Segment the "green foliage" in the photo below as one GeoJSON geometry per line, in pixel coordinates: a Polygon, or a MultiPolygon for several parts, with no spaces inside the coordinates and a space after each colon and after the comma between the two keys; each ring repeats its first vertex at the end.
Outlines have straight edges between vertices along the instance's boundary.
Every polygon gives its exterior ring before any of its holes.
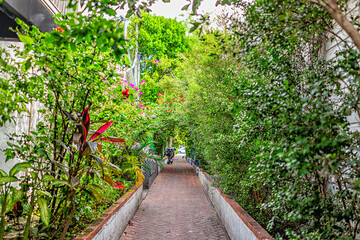
{"type": "Polygon", "coordinates": [[[103,198],[106,186],[114,187],[113,179],[128,181],[138,184],[142,182],[141,164],[145,156],[135,152],[126,152],[134,141],[142,141],[147,131],[152,129],[150,116],[142,113],[146,110],[135,102],[137,92],[133,89],[128,90],[128,96],[122,92],[128,88],[118,70],[125,67],[129,62],[126,55],[128,44],[123,35],[124,29],[118,21],[103,15],[113,16],[114,12],[108,7],[117,5],[118,1],[86,1],[87,15],[71,12],[65,15],[55,15],[55,22],[60,26],[52,32],[42,33],[35,26],[31,27],[17,19],[19,27],[16,31],[20,40],[25,44],[24,49],[16,49],[16,58],[23,61],[14,62],[4,50],[1,58],[2,74],[0,81],[2,85],[0,96],[7,94],[13,97],[13,102],[0,97],[0,105],[5,107],[1,114],[0,125],[4,124],[14,111],[20,112],[25,110],[25,103],[36,101],[42,104],[43,121],[36,126],[36,130],[27,135],[12,136],[9,143],[9,148],[5,150],[7,161],[17,160],[22,162],[15,165],[8,175],[0,170],[3,187],[0,196],[2,200],[0,238],[3,239],[5,228],[5,214],[20,202],[25,206],[19,214],[26,219],[25,228],[22,238],[64,239],[69,237],[77,227],[74,218],[79,216],[81,199],[89,199],[95,205],[102,201],[107,202],[103,198]],[[129,157],[131,165],[116,165],[108,160],[118,152],[129,157]],[[33,224],[33,215],[39,215],[41,220],[40,224],[33,224]],[[20,186],[16,188],[9,186],[12,181],[21,181],[20,186]],[[112,124],[112,131],[107,131],[110,135],[105,136],[104,132],[112,124]],[[19,172],[27,172],[20,177],[19,172]],[[17,193],[26,193],[21,196],[17,193]]]}
{"type": "Polygon", "coordinates": [[[26,95],[23,94],[22,89],[22,85],[21,81],[24,77],[24,73],[18,71],[19,65],[13,58],[11,58],[10,54],[3,49],[0,48],[0,70],[2,73],[0,76],[0,126],[3,126],[7,121],[11,121],[12,116],[11,114],[15,112],[19,114],[24,111],[26,111],[25,103],[27,100],[26,95]],[[8,75],[16,76],[16,78],[12,78],[9,82],[8,75]]]}
{"type": "MultiPolygon", "coordinates": [[[[318,54],[324,40],[323,34],[329,24],[330,19],[320,7],[303,2],[275,2],[269,4],[263,2],[255,4],[247,10],[247,32],[242,34],[241,42],[249,54],[244,59],[248,64],[248,68],[260,73],[265,81],[252,86],[247,103],[247,108],[257,109],[251,117],[257,119],[257,125],[267,136],[266,141],[260,143],[260,149],[257,160],[253,162],[251,170],[257,180],[271,186],[271,194],[263,206],[274,215],[269,227],[276,233],[291,238],[313,239],[314,235],[322,239],[350,238],[355,236],[356,228],[351,222],[357,222],[359,218],[354,200],[358,194],[351,190],[352,186],[346,183],[358,173],[352,165],[354,158],[352,150],[358,134],[351,133],[346,116],[356,109],[354,94],[350,96],[341,89],[337,73],[331,70],[335,66],[341,66],[334,62],[324,62],[318,54]],[[346,168],[349,174],[343,174],[346,168]]],[[[350,77],[346,79],[352,86],[355,79],[350,77]]],[[[345,77],[347,71],[353,72],[350,67],[342,72],[345,77]]]]}
{"type": "Polygon", "coordinates": [[[141,69],[141,79],[146,83],[139,86],[142,92],[141,100],[149,111],[144,111],[146,115],[154,119],[149,124],[145,125],[149,132],[153,133],[155,142],[154,145],[158,154],[161,155],[163,149],[176,135],[177,121],[174,117],[174,112],[175,106],[179,100],[179,82],[177,78],[174,78],[174,72],[181,61],[178,55],[189,50],[189,39],[186,34],[186,28],[183,23],[173,19],[169,19],[144,13],[141,18],[134,17],[129,27],[130,38],[134,41],[138,42],[139,51],[143,54],[141,69]],[[139,28],[136,34],[136,24],[139,28]]]}
{"type": "Polygon", "coordinates": [[[212,34],[205,35],[195,41],[191,52],[183,55],[184,63],[176,70],[176,75],[183,83],[182,89],[185,90],[185,102],[177,111],[182,112],[179,121],[180,128],[188,132],[187,150],[194,148],[195,153],[192,157],[199,161],[203,168],[219,175],[220,186],[228,193],[234,195],[241,205],[261,223],[266,225],[267,216],[262,216],[266,213],[259,213],[258,204],[262,203],[265,193],[261,193],[262,187],[252,179],[248,171],[249,163],[255,159],[256,153],[253,145],[256,138],[252,137],[251,121],[244,114],[244,97],[238,93],[244,90],[249,86],[251,80],[245,76],[250,73],[236,59],[232,58],[232,54],[225,51],[230,47],[229,36],[216,32],[212,34]]]}
{"type": "Polygon", "coordinates": [[[151,15],[146,13],[143,13],[141,18],[134,17],[131,24],[129,28],[130,36],[132,39],[136,39],[137,34],[138,36],[139,51],[146,56],[147,59],[161,59],[164,57],[172,58],[176,58],[178,54],[184,52],[189,49],[189,45],[188,40],[186,34],[186,27],[180,22],[174,19],[151,15]],[[135,25],[138,24],[139,31],[136,33],[135,25]]]}
{"type": "MultiPolygon", "coordinates": [[[[123,35],[123,25],[112,18],[115,13],[112,7],[117,6],[119,1],[106,0],[98,1],[92,0],[79,3],[87,8],[89,14],[70,13],[56,16],[57,30],[43,34],[35,27],[30,27],[19,21],[18,37],[25,45],[23,50],[16,50],[16,57],[22,61],[13,61],[5,50],[1,50],[0,103],[0,126],[11,120],[14,112],[26,111],[25,104],[36,100],[43,105],[44,121],[29,135],[13,136],[6,151],[6,160],[21,159],[8,173],[0,170],[1,199],[0,239],[5,235],[5,217],[16,205],[21,204],[26,222],[23,238],[28,239],[31,231],[35,239],[69,238],[85,225],[75,225],[78,220],[90,221],[99,213],[95,209],[106,208],[99,203],[111,204],[110,199],[121,195],[122,191],[114,186],[114,180],[123,183],[127,189],[133,184],[143,182],[142,160],[147,157],[142,150],[153,143],[159,156],[167,144],[177,137],[174,144],[185,144],[189,155],[199,161],[202,167],[214,175],[225,192],[233,196],[252,216],[278,239],[354,239],[360,222],[359,199],[360,190],[358,153],[360,133],[349,124],[349,115],[360,118],[359,89],[359,53],[351,48],[344,48],[333,61],[325,61],[322,50],[332,25],[332,19],[320,6],[304,1],[256,1],[250,4],[246,1],[218,1],[217,4],[232,4],[244,7],[245,19],[233,19],[226,33],[215,31],[188,40],[185,26],[174,20],[143,13],[143,18],[133,18],[129,29],[131,41],[137,38],[140,52],[144,54],[141,89],[130,88],[118,70],[129,65],[126,53],[134,51],[134,42],[129,44],[123,35]],[[41,223],[34,227],[30,227],[34,214],[40,215],[41,223]],[[21,184],[16,188],[10,184],[17,181],[21,184]],[[140,89],[144,95],[138,99],[140,89]],[[140,32],[134,31],[137,23],[140,32]]],[[[148,7],[143,2],[137,11],[135,1],[128,1],[129,16],[135,11],[138,15],[148,7]]],[[[200,1],[193,1],[192,8],[195,13],[200,1]]],[[[342,10],[346,8],[346,1],[338,1],[342,10]]],[[[69,8],[76,8],[76,4],[70,1],[69,8]]],[[[202,23],[194,23],[194,29],[202,23]]]]}
{"type": "Polygon", "coordinates": [[[186,34],[186,28],[182,22],[179,22],[175,19],[165,18],[161,16],[155,16],[144,13],[141,18],[133,17],[129,29],[129,35],[132,40],[138,42],[138,49],[142,54],[143,56],[141,68],[141,78],[147,82],[142,87],[143,96],[141,97],[143,101],[155,103],[157,99],[156,95],[166,91],[168,95],[177,90],[173,83],[175,81],[173,71],[179,63],[178,55],[189,50],[189,40],[186,34]],[[138,32],[136,32],[136,26],[138,26],[138,32]]]}
{"type": "MultiPolygon", "coordinates": [[[[345,48],[338,55],[337,60],[325,62],[321,55],[327,32],[332,26],[331,19],[323,9],[306,1],[257,1],[249,5],[239,1],[231,1],[245,7],[246,20],[232,21],[232,38],[214,32],[204,36],[192,48],[192,52],[184,55],[185,61],[175,74],[184,84],[181,88],[185,91],[186,104],[181,109],[183,114],[178,117],[179,124],[187,129],[190,148],[195,147],[195,157],[210,171],[219,176],[220,187],[234,196],[236,200],[278,239],[355,239],[359,221],[358,194],[358,169],[358,130],[354,131],[347,120],[349,115],[358,116],[358,103],[357,99],[359,56],[355,50],[345,48]]],[[[346,6],[339,2],[341,9],[346,6]]]]}

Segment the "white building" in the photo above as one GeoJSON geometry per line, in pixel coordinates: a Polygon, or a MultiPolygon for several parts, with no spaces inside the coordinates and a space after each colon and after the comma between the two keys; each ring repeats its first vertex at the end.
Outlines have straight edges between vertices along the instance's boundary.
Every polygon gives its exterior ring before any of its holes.
{"type": "MultiPolygon", "coordinates": [[[[9,30],[9,26],[16,29],[17,25],[14,18],[19,18],[30,25],[34,25],[44,32],[52,31],[53,29],[57,27],[52,16],[60,12],[65,12],[69,10],[66,7],[67,1],[57,0],[4,0],[0,5],[0,47],[8,50],[12,55],[13,53],[12,48],[8,48],[12,45],[22,47],[23,43],[19,41],[16,34],[9,30]]],[[[34,130],[37,124],[41,119],[39,112],[38,114],[39,104],[35,102],[27,105],[29,111],[28,113],[24,112],[20,115],[14,114],[15,122],[7,122],[4,127],[0,127],[0,169],[7,171],[16,163],[13,159],[8,162],[5,162],[5,155],[3,151],[7,147],[8,135],[14,133],[16,134],[29,133],[34,130]]]]}

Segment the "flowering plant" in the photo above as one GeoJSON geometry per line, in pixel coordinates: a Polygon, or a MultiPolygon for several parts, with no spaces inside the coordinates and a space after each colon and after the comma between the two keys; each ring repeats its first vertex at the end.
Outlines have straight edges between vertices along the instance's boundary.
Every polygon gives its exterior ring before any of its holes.
{"type": "Polygon", "coordinates": [[[113,186],[115,188],[122,189],[120,190],[125,190],[125,187],[124,187],[122,182],[119,181],[117,182],[114,181],[113,186]]]}

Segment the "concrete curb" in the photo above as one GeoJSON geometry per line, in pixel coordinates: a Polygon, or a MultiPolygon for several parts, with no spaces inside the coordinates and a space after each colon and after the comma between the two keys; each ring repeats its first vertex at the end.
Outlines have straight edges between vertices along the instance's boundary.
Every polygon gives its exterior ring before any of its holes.
{"type": "Polygon", "coordinates": [[[214,186],[215,183],[206,172],[203,172],[201,168],[192,161],[192,159],[188,159],[191,165],[199,176],[201,182],[204,187],[209,198],[220,218],[231,239],[236,240],[273,240],[269,233],[248,214],[241,206],[230,197],[223,193],[222,190],[214,186]]]}
{"type": "Polygon", "coordinates": [[[103,213],[101,217],[96,220],[89,226],[79,235],[74,240],[105,240],[120,239],[120,238],[128,224],[136,212],[140,204],[143,199],[143,184],[138,187],[134,186],[120,198],[103,213]]]}

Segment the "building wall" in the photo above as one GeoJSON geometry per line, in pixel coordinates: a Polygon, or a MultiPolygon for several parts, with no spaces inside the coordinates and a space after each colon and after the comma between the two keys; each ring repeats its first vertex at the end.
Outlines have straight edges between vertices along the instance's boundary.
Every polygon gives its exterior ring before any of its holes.
{"type": "MultiPolygon", "coordinates": [[[[7,162],[5,162],[5,155],[3,150],[7,148],[7,143],[9,140],[8,135],[14,133],[19,135],[25,133],[29,133],[34,130],[41,119],[41,115],[37,112],[39,111],[41,105],[37,101],[27,105],[28,113],[24,112],[20,114],[14,114],[14,122],[8,122],[2,127],[0,127],[0,168],[8,172],[12,167],[12,166],[18,162],[18,160],[10,160],[7,162]]],[[[0,48],[4,48],[8,50],[14,58],[14,51],[9,47],[12,45],[19,47],[23,47],[23,43],[16,41],[0,41],[0,48]]]]}
{"type": "MultiPolygon", "coordinates": [[[[28,112],[23,112],[20,114],[14,113],[13,117],[14,121],[8,122],[2,127],[0,127],[0,168],[7,172],[20,160],[12,160],[5,162],[6,157],[3,151],[5,149],[8,147],[7,143],[9,139],[8,135],[13,134],[21,135],[22,134],[28,134],[32,131],[36,130],[36,125],[41,121],[42,117],[40,113],[38,112],[42,105],[38,102],[32,102],[27,105],[28,112]]],[[[72,10],[66,8],[68,1],[60,0],[38,0],[39,4],[41,4],[36,6],[44,6],[42,14],[46,14],[51,15],[59,13],[59,12],[66,13],[72,10]]],[[[4,48],[11,54],[12,58],[15,58],[14,50],[9,46],[23,47],[23,43],[18,41],[17,39],[11,40],[0,40],[0,48],[4,48]]],[[[24,7],[19,0],[7,0],[9,6],[13,6],[24,7]]],[[[29,17],[25,20],[32,22],[35,25],[34,18],[35,16],[30,15],[28,16],[22,16],[25,17],[29,17]]],[[[28,6],[29,2],[25,2],[25,11],[28,6]]],[[[46,21],[46,19],[39,18],[41,19],[38,21],[46,21]]],[[[18,8],[13,11],[20,11],[18,8]]],[[[52,23],[54,21],[51,19],[52,23]]]]}

